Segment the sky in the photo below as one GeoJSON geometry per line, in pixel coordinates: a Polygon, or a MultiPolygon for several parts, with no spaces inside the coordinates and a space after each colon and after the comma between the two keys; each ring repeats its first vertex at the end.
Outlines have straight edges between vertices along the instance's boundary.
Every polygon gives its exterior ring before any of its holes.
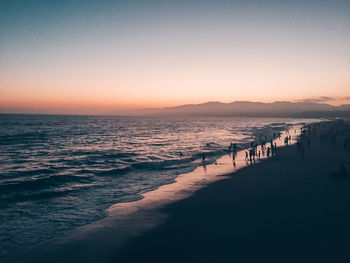
{"type": "Polygon", "coordinates": [[[0,0],[0,112],[41,113],[110,113],[125,109],[155,108],[212,101],[230,102],[241,100],[268,102],[284,100],[295,101],[302,100],[324,102],[336,105],[350,102],[350,0],[304,0],[282,1],[278,0],[224,1],[186,1],[182,0],[170,1],[135,0],[123,1],[62,0],[58,1],[43,0],[0,0]]]}

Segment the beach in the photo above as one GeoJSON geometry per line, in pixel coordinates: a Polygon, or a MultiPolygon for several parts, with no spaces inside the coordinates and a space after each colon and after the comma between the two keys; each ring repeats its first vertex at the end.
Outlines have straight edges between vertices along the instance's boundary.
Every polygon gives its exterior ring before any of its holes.
{"type": "MultiPolygon", "coordinates": [[[[159,262],[344,262],[348,262],[350,258],[347,248],[348,244],[350,212],[348,210],[350,203],[350,182],[347,176],[337,176],[340,163],[350,172],[349,149],[344,149],[344,139],[349,126],[337,121],[323,123],[317,130],[317,134],[305,135],[310,143],[304,154],[296,149],[296,145],[278,147],[276,157],[247,165],[238,163],[243,157],[238,158],[234,172],[229,173],[220,162],[207,167],[199,167],[199,171],[193,173],[193,178],[186,177],[178,180],[179,184],[162,186],[158,189],[145,194],[143,199],[135,202],[118,204],[109,208],[109,217],[66,233],[62,236],[30,246],[14,254],[5,255],[4,262],[159,262]],[[328,137],[320,138],[331,130],[337,134],[335,142],[328,137]]],[[[231,156],[227,155],[223,160],[227,160],[233,169],[231,156]]],[[[289,131],[294,138],[294,130],[289,131]]]]}

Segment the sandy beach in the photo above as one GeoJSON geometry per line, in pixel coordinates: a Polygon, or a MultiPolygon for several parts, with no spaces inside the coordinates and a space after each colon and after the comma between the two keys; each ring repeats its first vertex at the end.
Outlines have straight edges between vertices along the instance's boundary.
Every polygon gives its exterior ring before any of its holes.
{"type": "Polygon", "coordinates": [[[275,157],[246,166],[242,151],[237,158],[236,168],[232,166],[232,157],[228,155],[219,160],[217,164],[200,167],[189,176],[178,178],[177,184],[161,186],[158,190],[145,194],[145,198],[137,202],[118,204],[110,208],[110,216],[104,219],[69,232],[60,237],[25,248],[21,251],[7,255],[2,262],[189,262],[349,262],[350,258],[348,251],[350,228],[349,224],[350,186],[349,177],[339,173],[341,163],[349,173],[350,169],[349,149],[344,149],[344,140],[349,134],[349,126],[337,121],[318,125],[315,133],[306,134],[305,140],[310,140],[310,147],[306,148],[304,155],[296,150],[296,145],[279,147],[275,157]]]}

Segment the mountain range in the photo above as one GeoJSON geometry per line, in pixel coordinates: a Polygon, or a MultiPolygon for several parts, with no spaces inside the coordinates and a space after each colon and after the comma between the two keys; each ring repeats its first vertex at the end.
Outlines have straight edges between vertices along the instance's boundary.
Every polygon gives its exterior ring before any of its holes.
{"type": "Polygon", "coordinates": [[[230,103],[212,102],[208,102],[200,104],[190,104],[164,108],[152,109],[133,110],[118,112],[118,115],[139,115],[144,116],[151,115],[160,115],[201,116],[234,116],[267,117],[350,117],[350,104],[346,104],[338,106],[334,106],[326,103],[308,102],[297,102],[279,101],[271,103],[254,102],[246,101],[236,101],[230,103]]]}

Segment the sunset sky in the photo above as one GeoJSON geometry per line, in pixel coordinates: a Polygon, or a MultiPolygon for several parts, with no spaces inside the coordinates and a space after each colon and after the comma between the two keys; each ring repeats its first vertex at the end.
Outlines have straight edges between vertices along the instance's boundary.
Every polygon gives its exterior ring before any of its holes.
{"type": "Polygon", "coordinates": [[[346,0],[240,1],[98,1],[80,0],[40,1],[0,0],[0,112],[77,113],[111,113],[116,110],[151,107],[160,107],[211,101],[229,102],[239,100],[246,100],[268,102],[279,100],[296,101],[306,99],[317,100],[336,105],[350,102],[350,1],[346,0]]]}

